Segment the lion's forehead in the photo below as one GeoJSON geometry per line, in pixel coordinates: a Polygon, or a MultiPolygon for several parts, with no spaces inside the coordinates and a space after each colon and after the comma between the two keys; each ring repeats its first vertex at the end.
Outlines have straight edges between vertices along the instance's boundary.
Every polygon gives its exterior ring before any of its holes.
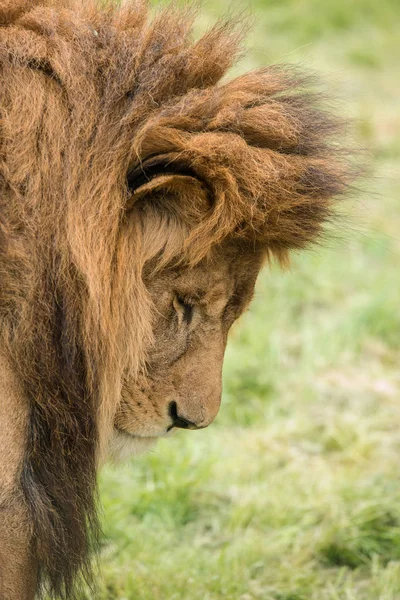
{"type": "Polygon", "coordinates": [[[160,306],[170,303],[172,296],[177,295],[185,301],[201,306],[211,315],[216,315],[222,310],[233,295],[246,295],[253,286],[260,267],[260,257],[253,253],[250,260],[244,253],[220,250],[216,258],[211,261],[205,260],[193,268],[183,268],[176,270],[166,270],[147,280],[146,285],[155,304],[160,306]]]}

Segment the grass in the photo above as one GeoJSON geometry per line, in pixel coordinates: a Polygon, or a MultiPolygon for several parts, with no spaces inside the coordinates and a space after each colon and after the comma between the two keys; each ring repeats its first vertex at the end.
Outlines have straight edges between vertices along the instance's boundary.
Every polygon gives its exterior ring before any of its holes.
{"type": "MultiPolygon", "coordinates": [[[[319,69],[357,120],[356,134],[361,144],[371,149],[372,175],[359,199],[351,204],[345,231],[330,247],[294,256],[290,272],[281,272],[275,267],[261,275],[252,307],[232,333],[225,363],[223,406],[215,423],[203,432],[184,432],[160,443],[154,452],[120,468],[106,468],[101,476],[101,497],[105,512],[98,600],[400,600],[400,487],[399,470],[400,436],[399,372],[400,346],[400,189],[399,172],[400,144],[399,77],[400,47],[398,40],[400,6],[396,0],[253,0],[254,28],[248,39],[249,53],[235,72],[275,62],[293,62],[319,69]]],[[[198,22],[202,30],[224,11],[223,0],[208,1],[198,22]]]]}

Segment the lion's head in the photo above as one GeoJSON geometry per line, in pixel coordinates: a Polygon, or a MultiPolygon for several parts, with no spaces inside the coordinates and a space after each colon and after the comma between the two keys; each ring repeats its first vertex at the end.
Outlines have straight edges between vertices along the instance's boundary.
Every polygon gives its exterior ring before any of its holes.
{"type": "Polygon", "coordinates": [[[30,412],[23,435],[24,457],[18,484],[32,517],[34,550],[39,578],[44,577],[53,593],[71,597],[75,575],[83,567],[88,553],[90,528],[95,528],[95,467],[110,450],[143,449],[175,427],[193,429],[207,426],[217,414],[220,401],[222,361],[229,328],[248,305],[261,264],[272,255],[284,262],[290,249],[301,249],[318,239],[339,195],[346,193],[353,173],[338,137],[340,126],[320,105],[320,97],[309,89],[315,84],[292,68],[269,67],[221,84],[220,80],[236,57],[240,35],[232,23],[219,24],[198,41],[192,42],[190,13],[169,8],[150,21],[144,2],[107,3],[82,0],[0,0],[1,47],[0,130],[0,305],[1,345],[22,385],[30,412]]]}
{"type": "Polygon", "coordinates": [[[111,445],[112,451],[140,451],[152,446],[158,437],[165,435],[174,428],[199,429],[208,426],[216,416],[220,405],[222,364],[229,328],[249,304],[263,257],[262,251],[243,243],[224,243],[211,251],[209,256],[194,267],[163,268],[159,273],[148,272],[143,278],[153,307],[153,339],[148,351],[145,365],[138,376],[123,381],[121,399],[115,418],[115,432],[111,445]]]}

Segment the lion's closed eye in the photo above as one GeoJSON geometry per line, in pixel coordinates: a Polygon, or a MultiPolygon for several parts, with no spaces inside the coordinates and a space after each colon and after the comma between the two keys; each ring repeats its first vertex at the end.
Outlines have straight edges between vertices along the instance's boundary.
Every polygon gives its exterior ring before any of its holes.
{"type": "Polygon", "coordinates": [[[189,302],[188,300],[177,294],[173,298],[173,306],[175,310],[179,320],[179,324],[185,324],[190,325],[193,319],[194,310],[195,310],[194,304],[189,302]]]}

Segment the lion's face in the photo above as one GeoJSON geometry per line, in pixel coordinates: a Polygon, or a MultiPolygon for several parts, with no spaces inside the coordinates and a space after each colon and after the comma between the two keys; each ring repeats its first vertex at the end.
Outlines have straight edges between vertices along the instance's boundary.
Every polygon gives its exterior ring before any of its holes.
{"type": "Polygon", "coordinates": [[[113,455],[144,451],[152,446],[158,438],[165,435],[175,428],[198,429],[208,426],[216,416],[220,405],[222,364],[228,332],[232,324],[244,311],[251,299],[261,260],[258,254],[243,254],[235,247],[217,253],[213,260],[204,261],[195,268],[165,270],[145,282],[154,306],[153,334],[154,342],[148,353],[145,372],[135,381],[125,380],[122,391],[122,398],[115,420],[115,434],[110,448],[113,455]]]}

